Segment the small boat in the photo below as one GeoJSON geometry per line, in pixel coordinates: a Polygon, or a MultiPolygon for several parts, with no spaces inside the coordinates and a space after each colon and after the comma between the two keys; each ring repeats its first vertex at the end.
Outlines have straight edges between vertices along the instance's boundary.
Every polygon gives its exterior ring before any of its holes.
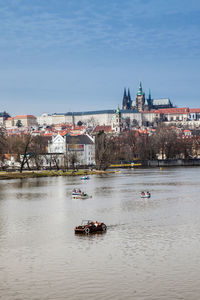
{"type": "Polygon", "coordinates": [[[74,189],[72,192],[72,198],[75,199],[87,199],[92,197],[87,194],[88,193],[82,192],[80,189],[76,190],[78,189],[74,189]]]}
{"type": "Polygon", "coordinates": [[[141,198],[150,198],[151,197],[151,193],[148,191],[144,192],[146,191],[142,191],[141,194],[141,198]]]}
{"type": "Polygon", "coordinates": [[[81,180],[89,180],[89,176],[85,175],[81,177],[81,180]]]}
{"type": "Polygon", "coordinates": [[[107,226],[104,223],[100,222],[94,222],[90,220],[83,220],[81,224],[81,225],[75,227],[74,231],[76,232],[74,233],[81,233],[86,234],[98,232],[105,232],[107,230],[107,226]]]}

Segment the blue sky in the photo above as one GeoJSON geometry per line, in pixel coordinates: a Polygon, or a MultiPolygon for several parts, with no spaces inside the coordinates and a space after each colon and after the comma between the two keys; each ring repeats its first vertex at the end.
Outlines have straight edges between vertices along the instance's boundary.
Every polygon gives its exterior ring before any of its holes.
{"type": "Polygon", "coordinates": [[[164,97],[169,97],[174,104],[180,107],[200,107],[200,92],[199,88],[200,72],[200,1],[195,0],[63,0],[0,0],[0,111],[7,110],[11,115],[22,114],[34,114],[75,111],[105,109],[111,109],[121,105],[124,86],[130,88],[132,98],[134,98],[141,80],[145,93],[150,87],[153,98],[164,97]]]}

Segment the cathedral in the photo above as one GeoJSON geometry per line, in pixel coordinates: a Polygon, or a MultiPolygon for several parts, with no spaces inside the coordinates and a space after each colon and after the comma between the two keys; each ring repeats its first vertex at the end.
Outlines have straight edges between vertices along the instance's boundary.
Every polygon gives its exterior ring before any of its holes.
{"type": "Polygon", "coordinates": [[[149,93],[148,98],[145,98],[145,94],[143,91],[141,81],[139,87],[137,94],[136,93],[136,98],[135,100],[131,100],[130,90],[126,91],[126,87],[124,90],[124,92],[122,104],[122,109],[125,110],[136,110],[140,112],[145,111],[149,111],[153,109],[170,108],[174,107],[173,106],[169,98],[153,99],[151,97],[151,93],[149,89],[149,93]]]}

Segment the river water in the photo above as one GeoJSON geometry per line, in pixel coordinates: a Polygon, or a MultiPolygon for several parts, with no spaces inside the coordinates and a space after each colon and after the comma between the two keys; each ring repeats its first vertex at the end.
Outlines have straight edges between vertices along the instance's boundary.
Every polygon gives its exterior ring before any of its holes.
{"type": "Polygon", "coordinates": [[[167,299],[200,300],[200,168],[180,168],[123,170],[119,173],[100,176],[96,175],[91,176],[89,181],[81,182],[80,177],[62,177],[1,181],[0,186],[0,299],[7,300],[20,300],[93,299],[97,300],[108,299],[167,299]],[[74,235],[74,227],[80,224],[82,219],[91,219],[104,222],[109,228],[105,234],[74,235]],[[71,199],[71,192],[74,187],[81,188],[93,197],[86,200],[71,199]],[[150,199],[140,199],[140,190],[150,190],[152,195],[150,199]]]}

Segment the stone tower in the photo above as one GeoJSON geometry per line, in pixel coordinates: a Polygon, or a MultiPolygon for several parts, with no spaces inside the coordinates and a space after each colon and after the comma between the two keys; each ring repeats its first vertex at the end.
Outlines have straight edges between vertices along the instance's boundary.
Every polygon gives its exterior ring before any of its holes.
{"type": "Polygon", "coordinates": [[[139,112],[144,111],[145,99],[145,93],[143,93],[141,81],[139,87],[137,94],[136,95],[136,107],[139,112]]]}
{"type": "Polygon", "coordinates": [[[122,129],[122,125],[121,112],[119,108],[119,104],[115,114],[113,115],[112,120],[111,127],[114,132],[114,133],[119,134],[121,133],[122,129]]]}

